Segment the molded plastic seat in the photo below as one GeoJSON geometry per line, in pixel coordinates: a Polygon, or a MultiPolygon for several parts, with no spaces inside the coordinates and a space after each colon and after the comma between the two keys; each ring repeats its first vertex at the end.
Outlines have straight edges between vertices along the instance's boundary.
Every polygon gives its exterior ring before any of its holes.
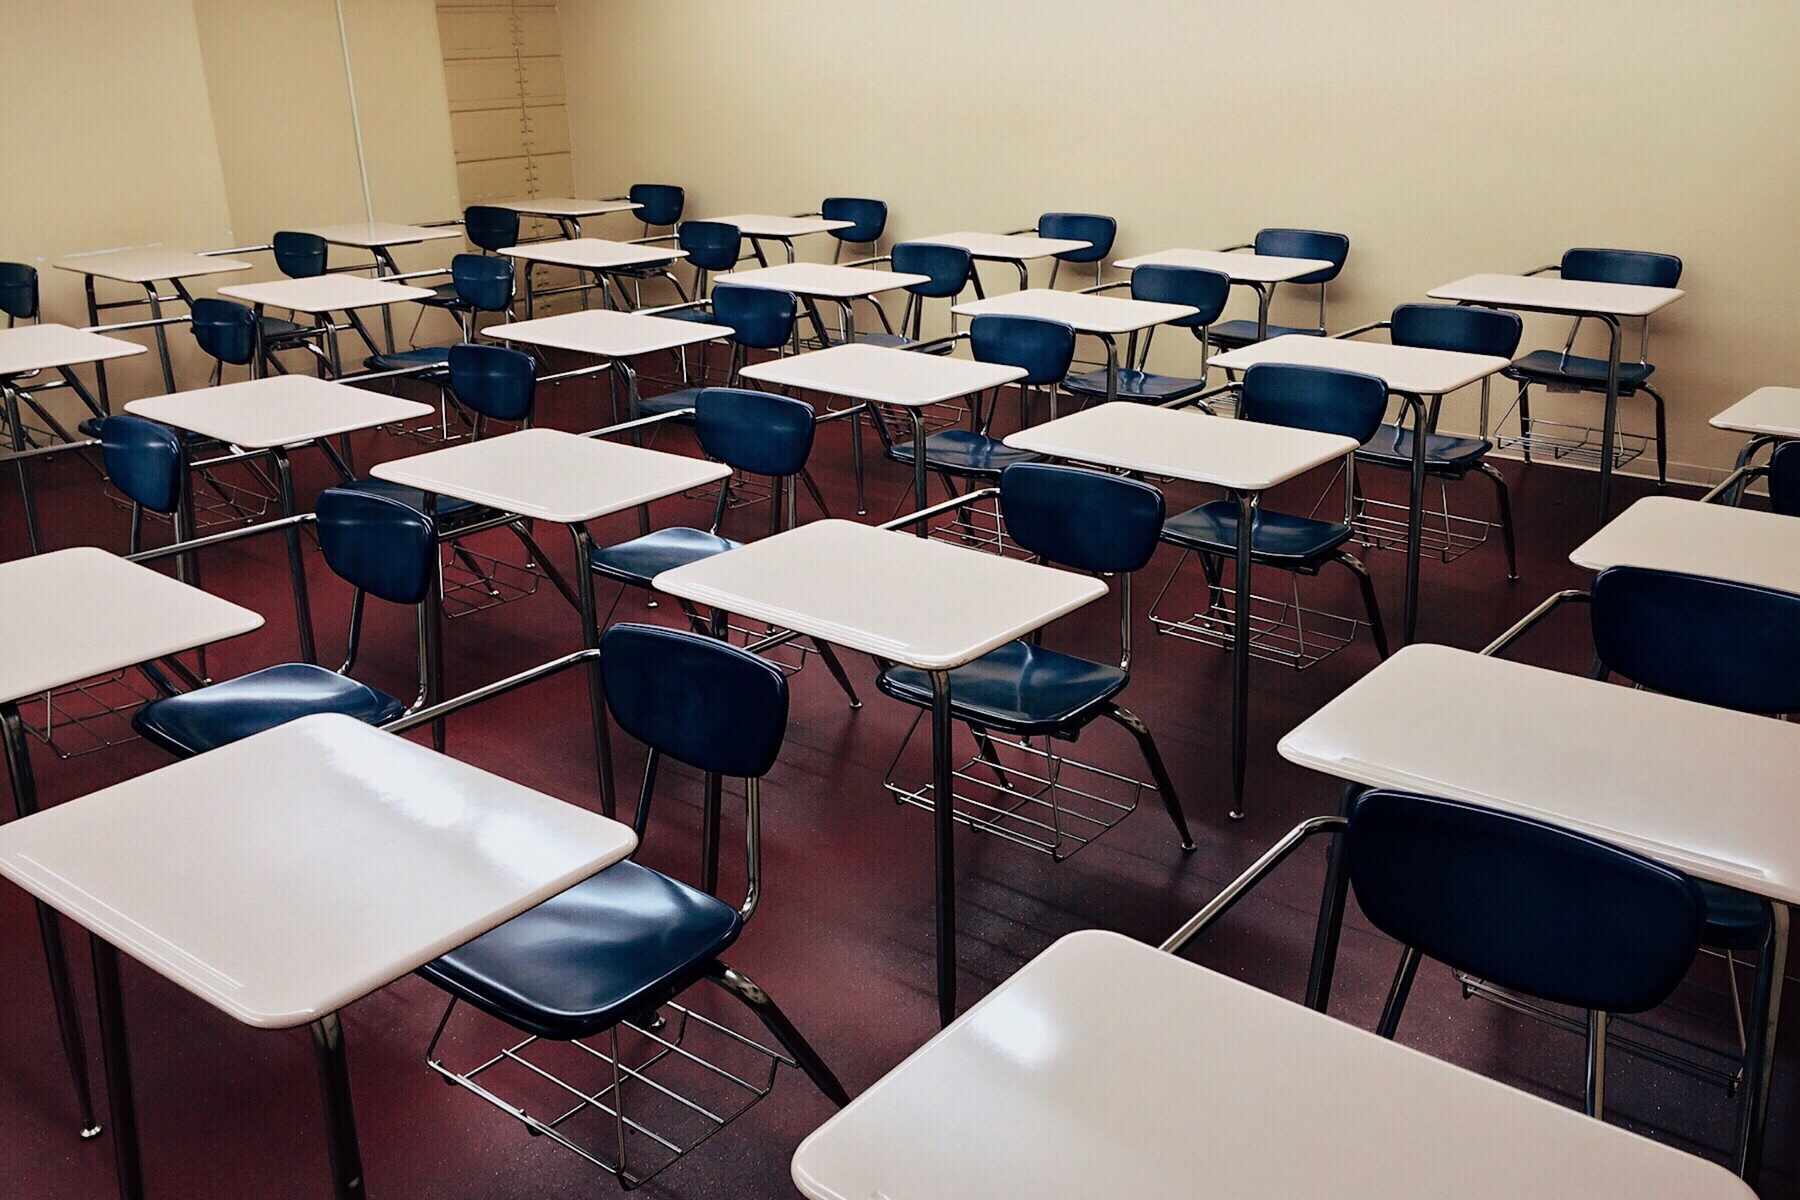
{"type": "Polygon", "coordinates": [[[718,899],[628,860],[619,863],[421,968],[419,974],[491,1015],[538,1036],[560,1039],[583,1038],[667,1001],[704,976],[715,958],[737,940],[743,923],[737,911],[718,899]]]}
{"type": "MultiPolygon", "coordinates": [[[[1426,471],[1460,475],[1475,467],[1492,448],[1491,440],[1432,433],[1426,437],[1426,471]]],[[[1410,429],[1402,430],[1397,424],[1382,424],[1368,443],[1357,451],[1358,460],[1399,468],[1410,468],[1413,449],[1413,436],[1410,429]]]]}
{"type": "MultiPolygon", "coordinates": [[[[1523,378],[1535,382],[1554,382],[1565,381],[1604,387],[1608,369],[1606,360],[1570,354],[1565,358],[1559,350],[1544,349],[1532,352],[1519,359],[1505,373],[1513,379],[1523,378]]],[[[1654,364],[1621,360],[1619,367],[1620,388],[1634,388],[1644,383],[1654,371],[1654,364]]]]}
{"type": "Polygon", "coordinates": [[[1788,441],[1776,446],[1769,462],[1768,483],[1771,511],[1788,516],[1800,516],[1800,448],[1800,442],[1788,441]]]}
{"type": "MultiPolygon", "coordinates": [[[[964,429],[950,429],[930,434],[926,440],[926,463],[929,468],[971,475],[997,476],[1007,467],[1016,463],[1035,461],[1039,456],[1031,452],[1008,447],[1000,440],[964,429]]],[[[913,442],[908,438],[895,440],[889,452],[892,458],[908,463],[913,461],[913,442]]]]}
{"type": "Polygon", "coordinates": [[[131,724],[144,738],[179,756],[197,755],[310,714],[338,713],[375,725],[400,717],[408,705],[374,688],[321,666],[289,662],[185,693],[153,701],[138,711],[131,724]]]}
{"type": "MultiPolygon", "coordinates": [[[[1206,382],[1194,378],[1162,375],[1135,369],[1121,368],[1117,374],[1117,399],[1147,402],[1164,402],[1203,390],[1206,382]]],[[[1067,376],[1063,384],[1064,390],[1077,395],[1093,397],[1105,397],[1107,389],[1107,371],[1099,370],[1067,376]]]]}
{"type": "Polygon", "coordinates": [[[1722,885],[1696,879],[1705,907],[1701,939],[1703,945],[1716,949],[1753,953],[1762,949],[1766,942],[1771,921],[1771,915],[1768,903],[1758,896],[1722,885]]]}
{"type": "Polygon", "coordinates": [[[290,320],[265,315],[261,319],[261,330],[266,343],[316,332],[313,327],[305,326],[290,320]]]}
{"type": "Polygon", "coordinates": [[[647,226],[667,226],[676,224],[681,218],[685,201],[685,190],[677,185],[653,183],[634,184],[628,189],[627,198],[640,206],[635,215],[647,226]]]}
{"type": "Polygon", "coordinates": [[[434,307],[453,307],[459,303],[459,297],[453,282],[431,286],[433,295],[419,299],[413,302],[423,306],[434,307]]]}
{"type": "Polygon", "coordinates": [[[717,323],[712,313],[701,309],[686,307],[678,309],[650,314],[659,318],[704,324],[712,324],[717,323]]]}
{"type": "MultiPolygon", "coordinates": [[[[1252,532],[1253,560],[1289,567],[1309,568],[1318,564],[1349,539],[1353,530],[1345,524],[1272,511],[1259,511],[1252,532]]],[[[1163,528],[1164,539],[1187,548],[1228,557],[1236,554],[1238,530],[1238,505],[1232,501],[1222,500],[1205,503],[1168,519],[1163,528]]]]}
{"type": "MultiPolygon", "coordinates": [[[[373,370],[395,370],[423,366],[448,367],[451,346],[431,346],[376,354],[365,359],[366,366],[373,370]]],[[[423,372],[419,378],[432,379],[441,377],[441,371],[423,372]]]]}
{"type": "MultiPolygon", "coordinates": [[[[682,409],[692,409],[702,388],[697,386],[684,388],[650,397],[640,398],[637,407],[638,416],[645,417],[673,412],[682,409]]],[[[692,421],[690,416],[681,419],[685,421],[692,421]]]]}
{"type": "Polygon", "coordinates": [[[619,581],[648,587],[657,574],[740,547],[741,543],[702,530],[686,527],[674,527],[656,531],[617,545],[594,548],[591,557],[592,567],[597,572],[619,581]]]}
{"type": "MultiPolygon", "coordinates": [[[[1095,710],[1122,691],[1130,678],[1118,667],[1065,654],[1016,640],[950,672],[953,716],[979,727],[1000,727],[1027,734],[1068,730],[1071,736],[1094,715],[1095,710]]],[[[928,673],[909,667],[892,667],[878,677],[877,685],[885,695],[927,708],[933,701],[928,673]]]]}
{"type": "MultiPolygon", "coordinates": [[[[1219,346],[1234,346],[1254,344],[1258,340],[1256,320],[1250,319],[1232,319],[1213,326],[1211,330],[1212,341],[1219,346]]],[[[1292,334],[1318,337],[1324,335],[1320,329],[1312,327],[1292,327],[1271,323],[1267,330],[1267,338],[1271,339],[1292,334]]]]}

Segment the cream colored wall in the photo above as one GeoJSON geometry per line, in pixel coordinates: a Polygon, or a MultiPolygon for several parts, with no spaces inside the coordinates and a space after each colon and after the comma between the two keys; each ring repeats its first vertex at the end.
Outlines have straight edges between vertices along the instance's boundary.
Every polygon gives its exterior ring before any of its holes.
{"type": "MultiPolygon", "coordinates": [[[[1727,465],[1739,440],[1707,430],[1706,417],[1762,383],[1800,383],[1800,340],[1794,337],[1800,161],[1788,145],[1800,108],[1791,65],[1796,42],[1792,0],[1754,0],[1707,13],[1676,0],[1522,0],[1501,7],[1395,0],[1376,6],[1278,0],[1264,5],[1204,5],[1185,0],[938,0],[850,5],[810,0],[723,5],[704,0],[563,0],[562,14],[577,192],[603,195],[652,176],[686,185],[691,216],[740,210],[800,211],[837,192],[887,198],[895,237],[1023,226],[1047,209],[1079,208],[1118,216],[1120,254],[1175,245],[1216,246],[1246,240],[1261,225],[1300,224],[1350,233],[1351,261],[1331,300],[1334,329],[1375,319],[1434,285],[1474,271],[1524,271],[1581,244],[1653,248],[1681,254],[1689,296],[1656,321],[1652,347],[1671,406],[1672,459],[1685,464],[1727,465]]],[[[1560,344],[1564,323],[1530,318],[1527,345],[1560,344]]],[[[1473,422],[1473,400],[1447,409],[1446,426],[1473,422]]],[[[1296,319],[1308,311],[1297,297],[1284,307],[1296,319]]]]}
{"type": "MultiPolygon", "coordinates": [[[[52,268],[51,263],[67,253],[157,242],[192,247],[223,246],[231,240],[231,222],[192,6],[184,0],[146,4],[138,0],[83,0],[77,4],[9,4],[0,49],[10,96],[0,108],[0,140],[11,166],[0,213],[0,258],[33,263],[39,268],[45,319],[79,325],[87,323],[80,276],[52,268]]],[[[151,355],[113,365],[114,395],[127,397],[163,390],[151,355]]],[[[191,338],[171,338],[183,364],[192,364],[191,338]]],[[[101,320],[124,320],[136,315],[122,309],[101,320]]],[[[191,379],[198,367],[187,365],[183,374],[191,379]]]]}

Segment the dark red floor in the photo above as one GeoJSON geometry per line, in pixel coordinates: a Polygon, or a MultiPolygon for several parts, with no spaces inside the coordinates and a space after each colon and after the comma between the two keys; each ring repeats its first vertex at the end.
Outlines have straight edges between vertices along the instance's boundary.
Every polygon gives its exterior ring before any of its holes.
{"type": "MultiPolygon", "coordinates": [[[[816,663],[796,678],[788,745],[765,787],[765,903],[730,959],[774,994],[856,1094],[935,1032],[929,818],[887,800],[880,780],[914,714],[876,694],[867,659],[846,661],[867,704],[855,713],[816,663]]],[[[1367,638],[1303,675],[1258,663],[1253,671],[1249,819],[1227,822],[1229,678],[1225,655],[1153,634],[1144,612],[1174,559],[1165,553],[1138,579],[1134,681],[1124,699],[1156,732],[1200,846],[1184,857],[1154,799],[1099,842],[1060,866],[985,836],[958,834],[962,990],[965,1007],[1065,932],[1099,926],[1155,943],[1298,820],[1336,806],[1336,784],[1279,760],[1276,739],[1375,664],[1367,638]]],[[[161,1197],[316,1197],[328,1194],[318,1093],[306,1036],[252,1032],[129,962],[125,978],[150,1193],[161,1197]]],[[[421,1058],[443,1005],[436,989],[409,978],[344,1013],[370,1194],[377,1197],[501,1198],[604,1194],[615,1185],[584,1162],[435,1079],[421,1058]]],[[[106,1197],[113,1189],[109,1142],[83,1143],[53,1027],[34,925],[22,892],[0,888],[0,1012],[7,1034],[0,1083],[0,1197],[106,1197]]],[[[1505,463],[1520,524],[1521,582],[1506,583],[1497,540],[1454,565],[1425,564],[1420,638],[1476,649],[1553,589],[1585,582],[1565,555],[1593,526],[1594,477],[1585,473],[1505,463]]],[[[1444,968],[1421,971],[1400,1040],[1564,1104],[1580,1102],[1581,1041],[1480,1002],[1463,1002],[1444,968]]],[[[451,724],[451,753],[579,804],[595,804],[582,685],[565,677],[476,710],[451,724]]],[[[721,1198],[792,1197],[787,1164],[796,1145],[830,1110],[799,1074],[785,1073],[768,1101],[645,1189],[652,1194],[721,1198]]],[[[1303,986],[1324,857],[1305,850],[1195,947],[1196,960],[1293,999],[1303,986]]],[[[448,624],[448,687],[455,693],[574,648],[579,636],[574,615],[547,586],[531,598],[448,624]]],[[[1723,1091],[1615,1051],[1608,1094],[1611,1119],[1687,1149],[1722,1158],[1735,1114],[1723,1091]]],[[[213,651],[212,672],[220,678],[293,656],[293,627],[280,545],[270,538],[209,555],[207,587],[266,614],[265,630],[213,651]]],[[[124,547],[125,515],[102,500],[92,471],[68,457],[38,472],[48,543],[124,547]]],[[[698,856],[698,778],[667,772],[641,861],[692,880],[698,856]]],[[[1397,951],[1353,915],[1345,936],[1333,1014],[1371,1027],[1397,951]]],[[[163,764],[160,753],[136,744],[62,762],[40,749],[34,758],[45,803],[55,803],[163,764]]],[[[1723,1046],[1734,1036],[1722,963],[1703,958],[1689,984],[1655,1021],[1723,1046]]],[[[372,604],[359,675],[403,695],[412,687],[411,613],[372,604]]],[[[1797,1079],[1791,1029],[1775,1080],[1764,1195],[1794,1194],[1797,1079]]],[[[1102,602],[1062,622],[1050,643],[1105,658],[1116,652],[1115,607],[1102,602]]],[[[1581,670],[1590,654],[1579,614],[1559,619],[1522,647],[1521,658],[1581,670]]],[[[341,649],[349,594],[312,555],[312,597],[325,661],[341,649]]],[[[852,511],[846,425],[826,426],[813,468],[838,516],[852,511]]],[[[543,390],[541,423],[578,430],[606,423],[603,398],[572,385],[543,390]]],[[[870,519],[884,519],[909,483],[906,471],[877,457],[870,437],[870,519]]],[[[1398,625],[1402,560],[1393,553],[1369,554],[1391,628],[1398,625]]],[[[1121,731],[1097,725],[1080,745],[1101,762],[1139,768],[1121,731]]],[[[24,553],[11,479],[0,490],[0,558],[24,553]]],[[[1347,577],[1304,581],[1307,603],[1353,612],[1347,577]]],[[[740,894],[740,811],[728,803],[724,895],[740,894]]],[[[656,506],[657,523],[705,523],[706,502],[675,500],[656,506]]],[[[409,443],[382,436],[359,443],[361,464],[414,451],[409,443]]],[[[1168,1038],[1231,1038],[1197,1012],[1190,1026],[1147,1031],[1168,1038]]],[[[96,1081],[99,1077],[86,955],[76,964],[96,1081]]],[[[298,463],[305,496],[330,481],[324,461],[307,452],[298,463]]],[[[1492,501],[1484,483],[1453,488],[1453,503],[1479,515],[1492,501]]],[[[670,621],[633,593],[619,603],[617,619],[670,621]]],[[[634,793],[640,750],[619,743],[621,792],[634,793]]],[[[460,1047],[491,1054],[502,1034],[468,1025],[460,1047]]],[[[572,550],[560,530],[540,531],[553,557],[567,567],[572,550]]],[[[1317,482],[1277,495],[1275,504],[1310,508],[1317,482]]],[[[765,517],[747,508],[727,530],[756,537],[765,517]]],[[[635,532],[627,517],[598,524],[601,542],[635,532]]],[[[1372,493],[1397,495],[1399,478],[1365,472],[1372,493]]],[[[1202,499],[1200,489],[1174,487],[1170,509],[1202,499]]],[[[488,534],[477,544],[508,554],[506,536],[488,534]]],[[[663,448],[689,447],[686,433],[663,435],[663,448]]],[[[1134,1020],[1133,998],[1121,995],[1118,1020],[1134,1020]]],[[[1645,490],[1624,480],[1621,503],[1645,490]]],[[[922,738],[907,761],[924,769],[922,738]]],[[[1196,1093],[1226,1082],[1195,1078],[1196,1093]]]]}

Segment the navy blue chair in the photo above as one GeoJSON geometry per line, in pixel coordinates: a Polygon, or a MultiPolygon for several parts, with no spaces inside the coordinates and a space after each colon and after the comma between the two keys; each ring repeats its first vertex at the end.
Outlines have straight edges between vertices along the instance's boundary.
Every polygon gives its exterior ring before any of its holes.
{"type": "MultiPolygon", "coordinates": [[[[834,1105],[849,1103],[844,1088],[765,990],[721,960],[759,905],[761,895],[760,782],[778,758],[787,725],[789,695],[783,672],[766,660],[710,637],[648,625],[620,625],[607,630],[600,644],[607,707],[622,730],[645,743],[651,753],[637,825],[644,833],[656,762],[664,756],[706,774],[712,796],[723,776],[743,778],[747,830],[746,897],[738,907],[627,859],[421,968],[419,974],[451,995],[451,1007],[426,1053],[430,1068],[499,1107],[535,1133],[550,1135],[636,1188],[682,1153],[647,1171],[634,1169],[627,1155],[628,1136],[618,1101],[602,1110],[620,1122],[617,1137],[602,1137],[593,1154],[568,1140],[569,1132],[496,1098],[488,1083],[443,1063],[436,1046],[459,1001],[533,1038],[566,1042],[606,1036],[593,1052],[617,1061],[620,1026],[653,1035],[665,1006],[685,1024],[691,1013],[673,1001],[691,986],[709,980],[748,1008],[789,1057],[770,1060],[798,1066],[834,1105]]],[[[577,1096],[594,1094],[594,1088],[565,1083],[577,1096]]]]}
{"type": "MultiPolygon", "coordinates": [[[[1290,334],[1324,336],[1326,332],[1327,285],[1338,277],[1346,262],[1350,248],[1349,237],[1340,233],[1304,229],[1266,228],[1258,232],[1253,243],[1228,249],[1250,249],[1261,255],[1325,260],[1333,265],[1290,280],[1293,285],[1318,286],[1318,319],[1315,328],[1269,324],[1266,336],[1272,338],[1290,334]]],[[[1234,319],[1215,326],[1212,331],[1212,343],[1229,351],[1258,341],[1257,321],[1245,319],[1234,319]]],[[[1278,285],[1269,284],[1271,298],[1278,285]]]]}
{"type": "MultiPolygon", "coordinates": [[[[464,343],[474,340],[480,313],[498,313],[513,317],[514,267],[511,258],[494,255],[464,253],[454,256],[451,265],[452,282],[447,293],[419,301],[422,306],[440,308],[452,315],[460,325],[464,343]]],[[[447,365],[451,346],[420,347],[371,355],[364,362],[371,370],[392,370],[423,366],[441,367],[447,365]]],[[[442,382],[442,373],[431,371],[422,374],[419,378],[432,382],[442,382]]]]}
{"type": "Polygon", "coordinates": [[[484,252],[491,253],[517,245],[520,234],[521,216],[516,210],[494,206],[476,205],[467,207],[464,212],[464,227],[467,240],[484,252]]]}
{"type": "Polygon", "coordinates": [[[1800,516],[1800,448],[1800,442],[1788,441],[1775,447],[1767,468],[1769,496],[1772,510],[1783,515],[1800,516]]]}
{"type": "Polygon", "coordinates": [[[846,244],[876,246],[884,234],[889,212],[886,202],[876,199],[848,197],[829,197],[822,202],[820,213],[824,219],[851,221],[850,227],[828,231],[835,241],[833,261],[837,263],[846,244]]]}
{"type": "MultiPolygon", "coordinates": [[[[1241,383],[1238,418],[1343,435],[1365,444],[1380,426],[1387,404],[1387,384],[1373,376],[1312,366],[1264,363],[1250,367],[1241,383]]],[[[1313,577],[1327,563],[1339,563],[1357,579],[1378,653],[1385,658],[1389,649],[1372,581],[1364,565],[1342,548],[1354,532],[1349,520],[1330,521],[1259,509],[1251,532],[1253,564],[1313,577]]],[[[1206,502],[1168,519],[1163,528],[1162,540],[1199,555],[1213,596],[1219,592],[1222,561],[1236,557],[1240,506],[1231,499],[1206,502]]],[[[1187,559],[1186,552],[1157,599],[1166,593],[1187,559]]]]}
{"type": "MultiPolygon", "coordinates": [[[[733,385],[746,362],[748,350],[782,351],[793,338],[798,312],[796,298],[789,292],[768,288],[722,283],[715,287],[710,300],[699,300],[677,309],[658,310],[656,314],[731,327],[730,352],[724,383],[727,388],[733,385]]],[[[698,384],[638,400],[634,417],[663,414],[694,407],[700,391],[706,386],[708,343],[700,345],[698,384]]]]}
{"type": "MultiPolygon", "coordinates": [[[[252,307],[233,301],[209,297],[194,300],[190,307],[190,330],[201,350],[215,361],[209,381],[214,386],[221,384],[225,365],[250,367],[256,355],[258,319],[252,307]]],[[[303,347],[322,358],[324,353],[316,346],[317,330],[291,321],[266,315],[261,318],[263,364],[281,374],[288,373],[275,354],[278,350],[303,347]]]]}
{"type": "MultiPolygon", "coordinates": [[[[977,361],[1017,366],[1027,373],[1018,383],[1021,424],[1026,424],[1031,401],[1039,392],[1048,396],[1053,413],[1055,392],[1067,374],[1075,349],[1075,331],[1066,324],[1032,317],[986,314],[972,318],[967,334],[972,356],[977,361]]],[[[955,479],[997,480],[1008,466],[1037,459],[1037,455],[1009,447],[989,433],[1003,389],[995,388],[985,401],[978,395],[968,398],[969,429],[941,429],[925,438],[926,469],[937,474],[949,494],[956,494],[955,479]]],[[[911,466],[916,458],[912,441],[894,438],[883,420],[873,421],[888,459],[911,466]]]]}
{"type": "MultiPolygon", "coordinates": [[[[686,221],[677,226],[676,244],[687,253],[687,262],[696,270],[692,296],[695,301],[705,299],[707,292],[707,280],[711,274],[733,270],[742,255],[742,235],[736,226],[716,221],[686,221]]],[[[670,318],[703,322],[711,320],[703,312],[688,308],[678,308],[657,313],[670,318]]]]}
{"type": "Polygon", "coordinates": [[[308,278],[325,274],[327,270],[329,247],[325,239],[313,233],[297,231],[278,231],[272,237],[272,251],[277,266],[287,278],[308,278]]]}
{"type": "Polygon", "coordinates": [[[667,184],[641,183],[632,185],[627,191],[627,199],[640,205],[635,214],[643,223],[645,236],[649,236],[655,228],[673,227],[680,222],[685,204],[685,191],[680,186],[667,184]]]}
{"type": "Polygon", "coordinates": [[[1451,801],[1397,792],[1371,790],[1351,803],[1340,849],[1350,884],[1369,922],[1405,947],[1376,1032],[1393,1038],[1421,957],[1428,956],[1487,983],[1588,1012],[1586,1112],[1603,1115],[1606,1028],[1609,1015],[1641,1013],[1662,1004],[1687,974],[1700,944],[1704,901],[1695,881],[1652,860],[1556,826],[1451,801]]]}
{"type": "MultiPolygon", "coordinates": [[[[1534,384],[1555,389],[1605,394],[1608,369],[1607,359],[1573,355],[1572,350],[1583,319],[1575,318],[1562,350],[1541,349],[1522,356],[1504,375],[1517,383],[1522,446],[1527,462],[1532,460],[1530,389],[1534,384]]],[[[1679,257],[1665,253],[1597,248],[1574,248],[1565,252],[1558,267],[1539,270],[1558,270],[1564,279],[1668,288],[1678,286],[1684,264],[1679,257]]],[[[1664,397],[1648,382],[1656,367],[1648,360],[1649,320],[1644,318],[1637,362],[1621,361],[1618,374],[1618,395],[1627,399],[1642,390],[1653,400],[1659,486],[1667,484],[1666,417],[1664,397]]]]}
{"type": "MultiPolygon", "coordinates": [[[[1472,306],[1418,303],[1396,306],[1387,325],[1394,345],[1512,358],[1522,334],[1522,320],[1511,312],[1472,306]]],[[[1426,475],[1444,481],[1461,480],[1473,471],[1487,478],[1494,487],[1507,564],[1507,579],[1517,580],[1515,532],[1508,486],[1503,476],[1486,459],[1494,444],[1488,438],[1453,436],[1430,431],[1426,434],[1425,465],[1426,475]]],[[[1383,424],[1368,444],[1356,453],[1358,462],[1411,473],[1414,432],[1395,422],[1383,424]]],[[[1486,413],[1488,380],[1483,379],[1483,409],[1486,413]]]]}
{"type": "MultiPolygon", "coordinates": [[[[1150,264],[1134,270],[1128,284],[1132,299],[1192,306],[1198,313],[1167,323],[1174,327],[1186,329],[1201,345],[1201,370],[1198,379],[1155,374],[1146,369],[1155,329],[1148,330],[1141,342],[1134,334],[1129,345],[1138,349],[1135,357],[1128,348],[1125,361],[1117,372],[1117,399],[1164,404],[1205,390],[1210,344],[1210,326],[1218,320],[1230,295],[1230,277],[1222,273],[1203,269],[1150,264]]],[[[1104,398],[1107,394],[1107,372],[1103,369],[1069,375],[1063,386],[1066,391],[1085,398],[1104,398]]]]}
{"type": "Polygon", "coordinates": [[[27,264],[12,262],[0,262],[0,312],[6,315],[9,329],[20,320],[37,320],[40,312],[38,273],[35,268],[27,264]]]}
{"type": "MultiPolygon", "coordinates": [[[[904,289],[907,298],[896,329],[889,326],[882,331],[857,331],[854,338],[860,342],[894,348],[907,348],[918,343],[922,336],[923,302],[928,299],[955,299],[967,287],[974,268],[972,256],[964,248],[923,242],[904,242],[895,245],[890,255],[869,261],[873,263],[888,261],[895,273],[925,275],[926,282],[909,285],[904,289]]],[[[886,310],[877,304],[877,309],[886,325],[886,310]]],[[[957,317],[950,313],[951,330],[955,332],[957,317]]],[[[946,345],[932,352],[948,352],[952,347],[946,345]]]]}
{"type": "Polygon", "coordinates": [[[1060,267],[1065,262],[1076,264],[1094,264],[1096,285],[1101,282],[1105,259],[1111,254],[1117,231],[1117,221],[1112,217],[1098,214],[1067,212],[1049,212],[1041,215],[1035,228],[1036,235],[1048,239],[1079,240],[1090,244],[1085,248],[1067,251],[1054,257],[1051,277],[1047,286],[1054,288],[1060,267]]]}
{"type": "MultiPolygon", "coordinates": [[[[436,527],[428,517],[397,500],[352,488],[330,488],[320,493],[315,508],[319,544],[330,570],[354,587],[345,662],[337,671],[310,663],[285,663],[148,703],[134,715],[133,728],[146,739],[178,757],[190,757],[308,715],[337,712],[378,726],[441,697],[436,527]],[[366,595],[417,609],[420,645],[418,695],[410,704],[349,677],[359,653],[366,595]]],[[[433,728],[438,748],[443,748],[442,723],[433,728]]]]}
{"type": "Polygon", "coordinates": [[[159,423],[124,413],[100,419],[95,432],[101,441],[102,465],[107,478],[132,505],[128,553],[138,553],[142,546],[143,519],[146,511],[173,518],[183,502],[188,466],[186,439],[180,432],[159,423]]]}
{"type": "MultiPolygon", "coordinates": [[[[1055,464],[1023,463],[1009,466],[999,477],[999,504],[1010,538],[1039,561],[1097,575],[1119,577],[1122,646],[1118,666],[1044,648],[1036,638],[1016,640],[949,672],[952,716],[970,726],[983,753],[1005,786],[1007,778],[987,735],[998,732],[1022,738],[1043,737],[1051,764],[1044,772],[1051,781],[1059,777],[1054,740],[1074,742],[1094,719],[1109,719],[1130,733],[1140,748],[1184,851],[1194,847],[1177,794],[1146,724],[1117,701],[1129,682],[1131,574],[1147,565],[1156,549],[1165,511],[1163,494],[1150,485],[1120,476],[1055,464]]],[[[932,683],[927,672],[904,666],[884,665],[876,684],[888,696],[927,711],[933,704],[932,683]]],[[[1059,859],[1086,842],[1059,832],[1057,843],[1044,844],[1017,833],[1059,859]]]]}

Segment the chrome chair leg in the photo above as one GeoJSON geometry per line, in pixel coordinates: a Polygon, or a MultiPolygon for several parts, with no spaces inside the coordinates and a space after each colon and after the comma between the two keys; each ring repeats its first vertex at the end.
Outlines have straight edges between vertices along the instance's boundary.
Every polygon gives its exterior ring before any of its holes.
{"type": "Polygon", "coordinates": [[[1389,655],[1389,645],[1371,576],[1362,562],[1351,555],[1341,551],[1334,558],[1355,576],[1359,585],[1371,628],[1371,633],[1381,658],[1386,659],[1389,655]]]}
{"type": "Polygon", "coordinates": [[[1114,704],[1101,711],[1101,715],[1115,722],[1131,734],[1136,741],[1150,770],[1157,789],[1177,833],[1184,852],[1191,852],[1196,848],[1172,781],[1149,729],[1139,717],[1123,707],[1114,704]]]}
{"type": "Polygon", "coordinates": [[[1528,464],[1532,462],[1531,419],[1529,384],[1521,381],[1518,388],[1517,405],[1519,416],[1522,449],[1524,461],[1528,464]]]}
{"type": "Polygon", "coordinates": [[[835,651],[828,642],[815,639],[809,639],[836,682],[849,700],[849,706],[853,711],[862,708],[862,703],[844,668],[835,651]]]}
{"type": "Polygon", "coordinates": [[[791,1054],[794,1060],[819,1090],[840,1109],[849,1103],[849,1097],[835,1075],[767,993],[746,976],[715,960],[709,970],[708,979],[750,1009],[774,1038],[791,1054]]]}
{"type": "Polygon", "coordinates": [[[1591,1009],[1588,1014],[1586,1086],[1585,1091],[1585,1110],[1588,1115],[1603,1121],[1605,1082],[1605,1057],[1608,1017],[1606,1013],[1591,1009]]]}
{"type": "Polygon", "coordinates": [[[1666,414],[1664,398],[1646,382],[1639,387],[1653,398],[1655,437],[1657,445],[1657,469],[1659,489],[1666,489],[1668,481],[1667,470],[1666,414]]]}
{"type": "Polygon", "coordinates": [[[1507,577],[1509,581],[1517,581],[1519,577],[1517,568],[1515,530],[1511,505],[1509,487],[1503,475],[1489,463],[1483,461],[1477,465],[1477,470],[1492,481],[1495,488],[1504,548],[1507,560],[1507,577]]]}

